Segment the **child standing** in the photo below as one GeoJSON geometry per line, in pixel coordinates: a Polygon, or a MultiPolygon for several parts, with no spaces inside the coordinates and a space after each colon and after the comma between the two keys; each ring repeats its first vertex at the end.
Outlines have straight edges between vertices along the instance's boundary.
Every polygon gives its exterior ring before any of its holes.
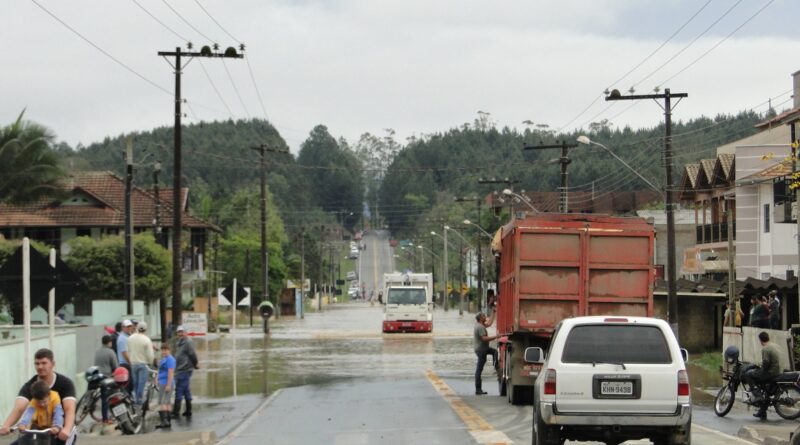
{"type": "Polygon", "coordinates": [[[64,424],[64,413],[59,394],[51,389],[45,381],[39,380],[31,384],[31,392],[32,400],[23,415],[18,425],[20,431],[31,429],[39,430],[50,429],[51,434],[56,435],[60,432],[64,424]]]}
{"type": "Polygon", "coordinates": [[[162,357],[159,363],[158,381],[159,389],[159,415],[161,422],[156,428],[171,428],[170,416],[171,410],[171,395],[174,384],[174,376],[176,365],[176,359],[171,355],[168,343],[164,342],[161,346],[161,353],[162,357]]]}

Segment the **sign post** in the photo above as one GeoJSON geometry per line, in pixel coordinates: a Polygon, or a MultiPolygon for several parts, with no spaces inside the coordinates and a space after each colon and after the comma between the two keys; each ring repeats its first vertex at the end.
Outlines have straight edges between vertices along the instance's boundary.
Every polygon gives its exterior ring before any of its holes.
{"type": "Polygon", "coordinates": [[[32,362],[31,349],[31,316],[30,312],[31,308],[31,281],[30,258],[30,242],[29,238],[25,237],[22,242],[22,273],[23,307],[24,341],[25,377],[31,375],[31,366],[32,362]]]}
{"type": "MultiPolygon", "coordinates": [[[[48,301],[49,336],[49,348],[54,351],[55,345],[55,293],[56,291],[54,286],[49,292],[48,301]]],[[[56,264],[56,250],[52,247],[50,250],[50,264],[55,270],[56,264]]]]}

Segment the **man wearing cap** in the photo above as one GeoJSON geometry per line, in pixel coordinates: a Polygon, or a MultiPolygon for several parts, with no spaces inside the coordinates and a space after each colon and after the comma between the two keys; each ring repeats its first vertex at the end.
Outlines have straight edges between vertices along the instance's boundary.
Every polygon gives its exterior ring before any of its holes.
{"type": "Polygon", "coordinates": [[[182,401],[186,400],[186,411],[182,414],[190,419],[192,415],[192,396],[190,390],[190,381],[194,370],[199,368],[198,363],[198,359],[192,341],[187,335],[185,327],[181,325],[176,328],[177,338],[175,349],[176,368],[175,371],[175,400],[172,415],[173,418],[179,418],[182,401]]]}
{"type": "Polygon", "coordinates": [[[142,405],[144,391],[148,378],[149,370],[148,366],[154,362],[154,352],[151,339],[146,335],[147,323],[143,321],[138,323],[136,333],[130,336],[127,346],[132,370],[132,379],[134,390],[134,403],[138,405],[142,405]]]}
{"type": "Polygon", "coordinates": [[[116,344],[117,356],[120,365],[126,365],[130,368],[130,364],[128,350],[128,341],[129,337],[133,332],[133,323],[128,318],[122,322],[122,329],[118,336],[116,344]]]}

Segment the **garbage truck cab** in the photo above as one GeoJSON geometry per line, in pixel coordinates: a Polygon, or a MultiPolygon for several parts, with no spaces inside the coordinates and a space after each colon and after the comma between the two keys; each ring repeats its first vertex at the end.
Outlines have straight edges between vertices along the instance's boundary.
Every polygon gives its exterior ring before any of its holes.
{"type": "Polygon", "coordinates": [[[432,275],[425,273],[384,273],[383,297],[384,303],[383,333],[406,332],[431,332],[433,324],[433,302],[432,298],[433,288],[432,275]]]}

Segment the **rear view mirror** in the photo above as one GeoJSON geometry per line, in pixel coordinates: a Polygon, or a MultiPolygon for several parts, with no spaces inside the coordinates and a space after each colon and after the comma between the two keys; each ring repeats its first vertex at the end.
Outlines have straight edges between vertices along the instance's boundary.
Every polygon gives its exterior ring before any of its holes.
{"type": "Polygon", "coordinates": [[[544,353],[541,347],[529,347],[525,349],[524,356],[524,362],[530,364],[542,364],[544,361],[544,353]]]}
{"type": "Polygon", "coordinates": [[[688,362],[689,358],[689,354],[687,349],[681,348],[680,351],[684,362],[688,362]]]}

